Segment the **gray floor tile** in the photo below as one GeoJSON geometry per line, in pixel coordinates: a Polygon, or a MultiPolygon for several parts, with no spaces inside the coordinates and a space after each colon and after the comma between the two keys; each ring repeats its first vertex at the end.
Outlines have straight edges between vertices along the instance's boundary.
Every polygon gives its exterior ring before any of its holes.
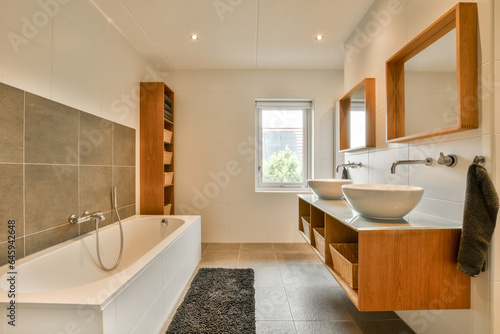
{"type": "Polygon", "coordinates": [[[202,258],[199,267],[217,267],[236,268],[238,263],[239,252],[209,252],[207,251],[202,258]]]}
{"type": "Polygon", "coordinates": [[[341,286],[339,284],[336,280],[332,275],[328,269],[323,265],[321,265],[321,269],[328,282],[329,282],[332,287],[342,290],[341,286]]]}
{"type": "Polygon", "coordinates": [[[256,320],[292,320],[292,317],[287,299],[287,296],[284,288],[255,288],[256,316],[256,320]]]}
{"type": "Polygon", "coordinates": [[[241,250],[239,260],[238,266],[243,268],[248,267],[263,267],[278,266],[278,263],[276,259],[275,253],[272,251],[261,251],[241,250]]]}
{"type": "Polygon", "coordinates": [[[314,253],[304,253],[282,252],[276,252],[276,256],[280,266],[286,266],[298,264],[322,264],[318,256],[314,253]]]}
{"type": "Polygon", "coordinates": [[[255,276],[255,280],[254,287],[283,287],[282,277],[279,267],[255,267],[254,270],[255,276]]]}
{"type": "Polygon", "coordinates": [[[256,321],[256,330],[257,334],[296,334],[295,327],[293,321],[256,321]]]}
{"type": "Polygon", "coordinates": [[[203,256],[207,249],[209,245],[208,243],[202,243],[201,246],[202,247],[201,252],[202,256],[203,256]]]}
{"type": "Polygon", "coordinates": [[[332,285],[325,277],[321,268],[324,265],[308,264],[303,265],[298,265],[280,266],[284,287],[332,287],[332,285]]]}
{"type": "Polygon", "coordinates": [[[347,310],[341,298],[333,288],[321,287],[315,287],[313,288],[286,288],[286,293],[294,321],[307,320],[320,320],[324,321],[345,320],[354,320],[347,310]]]}
{"type": "Polygon", "coordinates": [[[238,243],[210,243],[207,248],[206,252],[235,252],[235,251],[239,252],[240,248],[240,244],[238,243]]]}
{"type": "Polygon", "coordinates": [[[362,331],[363,334],[413,334],[415,333],[406,323],[401,320],[375,320],[373,321],[358,321],[356,322],[362,331]]]}
{"type": "Polygon", "coordinates": [[[311,246],[307,243],[273,243],[273,247],[276,253],[277,252],[288,252],[307,253],[314,253],[314,252],[311,248],[311,246]]]}
{"type": "Polygon", "coordinates": [[[354,321],[296,321],[295,323],[297,334],[362,334],[362,331],[354,321]]]}
{"type": "Polygon", "coordinates": [[[352,316],[356,321],[383,320],[401,320],[399,316],[395,313],[390,311],[386,312],[360,312],[345,293],[343,290],[337,290],[343,301],[347,309],[352,316]]]}
{"type": "Polygon", "coordinates": [[[264,251],[274,251],[273,244],[271,243],[242,243],[241,246],[241,250],[264,251]]]}

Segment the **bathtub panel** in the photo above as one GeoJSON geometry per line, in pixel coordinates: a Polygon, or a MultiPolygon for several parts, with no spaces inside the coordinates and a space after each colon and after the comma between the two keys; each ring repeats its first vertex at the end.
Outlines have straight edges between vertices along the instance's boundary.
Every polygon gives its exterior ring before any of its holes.
{"type": "Polygon", "coordinates": [[[164,313],[165,320],[170,314],[172,310],[183,291],[189,280],[190,275],[185,261],[179,270],[175,274],[167,286],[163,290],[162,294],[164,313]]]}
{"type": "Polygon", "coordinates": [[[147,313],[139,323],[132,333],[133,334],[155,333],[159,333],[163,326],[164,322],[163,320],[162,301],[161,295],[159,295],[147,313]]]}
{"type": "Polygon", "coordinates": [[[194,246],[190,253],[188,255],[186,259],[186,264],[187,270],[190,274],[191,276],[193,272],[194,272],[198,265],[201,259],[201,243],[199,244],[194,246]]]}
{"type": "Polygon", "coordinates": [[[162,255],[162,275],[163,283],[162,288],[164,288],[170,281],[176,272],[178,271],[182,264],[182,262],[186,255],[186,240],[184,236],[175,241],[162,255]]]}
{"type": "Polygon", "coordinates": [[[152,304],[161,290],[161,261],[157,259],[132,282],[116,299],[116,314],[117,332],[121,334],[130,334],[132,330],[138,323],[152,304]]]}
{"type": "Polygon", "coordinates": [[[102,333],[109,334],[117,334],[116,329],[116,309],[115,300],[114,300],[106,306],[102,311],[102,333]]]}
{"type": "Polygon", "coordinates": [[[188,248],[188,253],[191,251],[189,250],[199,244],[201,245],[201,219],[193,223],[190,228],[186,231],[186,244],[188,248]]]}
{"type": "Polygon", "coordinates": [[[31,308],[17,308],[17,319],[15,327],[7,326],[6,334],[46,333],[100,333],[99,315],[97,310],[90,314],[88,313],[84,316],[74,309],[55,309],[51,308],[47,309],[31,308]]]}

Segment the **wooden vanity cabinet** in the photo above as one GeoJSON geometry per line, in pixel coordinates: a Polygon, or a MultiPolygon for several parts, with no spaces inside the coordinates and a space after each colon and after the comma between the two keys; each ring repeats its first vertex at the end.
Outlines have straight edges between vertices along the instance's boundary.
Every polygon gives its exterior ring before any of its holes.
{"type": "Polygon", "coordinates": [[[352,301],[360,311],[383,311],[445,309],[470,309],[470,277],[457,270],[457,256],[461,230],[457,228],[427,228],[423,227],[413,228],[409,227],[398,229],[384,228],[356,229],[342,222],[329,213],[299,197],[299,231],[310,245],[352,301]],[[329,243],[358,243],[358,289],[352,289],[342,277],[333,269],[329,243]],[[324,257],[317,248],[312,231],[314,227],[324,227],[324,257]],[[305,237],[300,217],[310,215],[310,239],[305,237]]]}

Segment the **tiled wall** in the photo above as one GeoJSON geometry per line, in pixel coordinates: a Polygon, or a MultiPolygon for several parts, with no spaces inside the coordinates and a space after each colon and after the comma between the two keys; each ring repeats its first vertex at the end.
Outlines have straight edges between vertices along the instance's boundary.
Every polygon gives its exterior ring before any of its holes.
{"type": "MultiPolygon", "coordinates": [[[[424,196],[416,210],[433,215],[461,221],[465,195],[467,170],[475,155],[484,155],[487,159],[486,167],[494,178],[494,164],[495,156],[491,151],[492,87],[492,0],[478,0],[479,30],[479,113],[480,125],[479,129],[398,144],[386,144],[386,92],[385,61],[458,2],[450,0],[377,0],[345,43],[345,49],[352,51],[345,54],[345,90],[347,91],[365,77],[372,77],[376,79],[376,148],[345,154],[345,160],[360,161],[365,167],[358,169],[352,169],[350,174],[355,183],[384,183],[405,184],[425,187],[424,196]],[[396,174],[390,174],[390,165],[397,160],[432,158],[436,160],[440,152],[457,155],[459,160],[457,166],[450,168],[433,164],[430,168],[422,165],[406,166],[398,166],[396,174]],[[360,36],[360,32],[367,32],[365,41],[360,36]]],[[[441,334],[456,333],[464,334],[489,333],[490,293],[490,264],[487,272],[472,280],[472,310],[397,312],[417,333],[441,334]]]]}
{"type": "Polygon", "coordinates": [[[299,242],[304,240],[298,233],[297,220],[298,201],[296,193],[256,193],[254,182],[255,163],[254,159],[255,135],[255,98],[314,98],[314,178],[332,178],[334,168],[334,103],[342,94],[343,71],[243,70],[221,71],[174,71],[167,78],[167,83],[175,92],[176,114],[175,135],[175,177],[176,181],[175,194],[177,214],[202,214],[202,234],[204,242],[299,242]],[[227,169],[234,164],[236,172],[229,176],[227,169]]]}
{"type": "Polygon", "coordinates": [[[135,154],[136,130],[1,83],[0,84],[0,266],[6,262],[7,250],[7,220],[16,220],[16,250],[18,259],[79,235],[89,232],[95,228],[93,221],[75,225],[68,223],[68,217],[73,214],[79,215],[86,211],[103,211],[107,219],[100,224],[101,227],[116,221],[112,206],[111,188],[117,186],[119,214],[124,218],[135,214],[135,154]]]}

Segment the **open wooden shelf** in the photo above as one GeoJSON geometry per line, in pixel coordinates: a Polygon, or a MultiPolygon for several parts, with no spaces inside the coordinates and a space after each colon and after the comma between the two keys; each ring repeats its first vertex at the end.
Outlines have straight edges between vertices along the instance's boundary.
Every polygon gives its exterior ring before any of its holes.
{"type": "Polygon", "coordinates": [[[140,213],[162,215],[166,207],[170,205],[170,214],[175,214],[174,209],[174,188],[175,180],[170,184],[165,185],[164,172],[174,172],[175,159],[174,148],[174,93],[164,82],[141,82],[140,113],[140,167],[140,191],[141,195],[140,204],[140,213]],[[166,97],[172,102],[172,121],[165,118],[164,114],[166,97]],[[163,157],[164,151],[172,153],[171,163],[164,164],[163,157]],[[164,132],[172,132],[170,142],[164,142],[164,132]]]}
{"type": "Polygon", "coordinates": [[[331,213],[322,210],[299,197],[299,233],[311,246],[314,251],[354,304],[361,311],[384,311],[440,309],[470,309],[470,277],[459,272],[456,267],[456,258],[461,230],[441,228],[399,229],[378,228],[357,230],[334,217],[331,213]],[[353,289],[334,268],[329,243],[358,243],[358,289],[353,289]],[[324,228],[324,257],[317,248],[313,228],[324,228]],[[310,216],[310,241],[304,232],[300,217],[310,216]]]}

